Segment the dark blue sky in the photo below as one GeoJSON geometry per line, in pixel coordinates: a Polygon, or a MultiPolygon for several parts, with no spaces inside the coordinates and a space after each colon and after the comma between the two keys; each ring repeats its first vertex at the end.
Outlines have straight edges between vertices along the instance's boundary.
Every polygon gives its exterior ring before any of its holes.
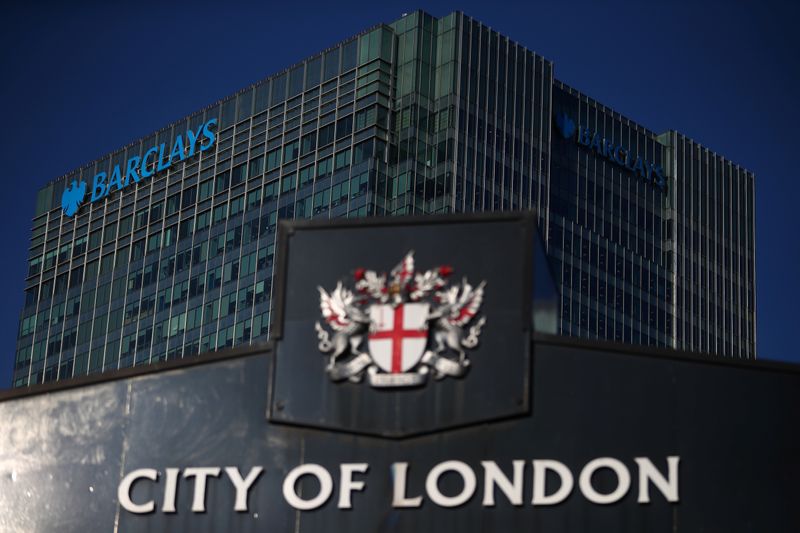
{"type": "Polygon", "coordinates": [[[21,306],[35,193],[46,182],[377,23],[394,20],[418,7],[438,16],[459,9],[555,62],[555,76],[655,131],[675,129],[756,172],[757,326],[759,358],[800,362],[800,351],[793,346],[798,323],[792,302],[800,302],[800,245],[798,217],[800,186],[796,170],[800,83],[796,22],[800,9],[791,2],[634,2],[592,1],[499,3],[495,1],[409,4],[386,0],[353,4],[296,2],[207,2],[69,3],[6,3],[0,26],[1,90],[4,125],[0,147],[5,204],[0,213],[6,244],[1,270],[5,296],[0,312],[0,388],[8,387],[21,306]]]}

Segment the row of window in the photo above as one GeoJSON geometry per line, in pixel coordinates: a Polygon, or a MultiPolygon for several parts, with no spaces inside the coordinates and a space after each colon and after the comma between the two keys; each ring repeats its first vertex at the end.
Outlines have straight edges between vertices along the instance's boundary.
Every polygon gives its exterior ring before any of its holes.
{"type": "MultiPolygon", "coordinates": [[[[40,356],[35,362],[25,361],[17,366],[14,383],[15,387],[52,381],[77,376],[153,362],[192,356],[212,350],[238,345],[246,345],[258,339],[264,339],[268,336],[269,312],[263,312],[202,336],[197,335],[198,329],[194,329],[194,335],[187,329],[186,338],[168,344],[164,342],[153,344],[151,349],[152,328],[149,328],[135,339],[127,336],[121,340],[116,340],[83,353],[65,355],[62,359],[52,361],[44,368],[44,357],[40,356]]],[[[36,355],[44,353],[44,348],[39,348],[36,355]]]]}

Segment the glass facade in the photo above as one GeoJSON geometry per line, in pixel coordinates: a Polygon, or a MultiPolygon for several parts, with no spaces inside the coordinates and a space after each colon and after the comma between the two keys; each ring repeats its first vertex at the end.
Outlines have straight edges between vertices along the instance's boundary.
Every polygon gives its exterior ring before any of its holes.
{"type": "Polygon", "coordinates": [[[562,83],[553,82],[554,110],[575,118],[577,130],[587,129],[609,145],[625,147],[631,157],[621,165],[598,150],[553,135],[548,240],[551,259],[562,279],[562,331],[566,334],[746,358],[755,357],[754,174],[675,132],[655,134],[562,83]],[[649,179],[648,173],[629,168],[637,157],[663,168],[666,180],[663,190],[649,179]]]}
{"type": "Polygon", "coordinates": [[[755,354],[753,211],[753,175],[675,132],[656,135],[554,79],[552,63],[459,12],[439,19],[418,11],[390,24],[370,29],[44,186],[37,196],[24,304],[17,343],[14,387],[188,356],[268,338],[276,224],[279,219],[348,217],[535,209],[562,295],[561,333],[753,358],[755,354]],[[84,204],[72,218],[61,210],[62,192],[74,181],[91,184],[94,176],[162,144],[172,147],[175,137],[217,118],[215,146],[100,200],[84,204]],[[552,118],[556,112],[569,114],[577,125],[625,145],[631,153],[663,166],[667,177],[666,191],[557,132],[552,118]]]}

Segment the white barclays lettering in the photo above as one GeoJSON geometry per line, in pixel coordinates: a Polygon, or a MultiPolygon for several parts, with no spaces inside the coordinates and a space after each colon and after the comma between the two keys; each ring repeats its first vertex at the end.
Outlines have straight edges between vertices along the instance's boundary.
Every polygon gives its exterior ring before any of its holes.
{"type": "MultiPolygon", "coordinates": [[[[575,476],[568,466],[557,460],[536,459],[529,462],[519,459],[502,469],[494,460],[481,461],[483,486],[481,503],[482,507],[495,507],[497,496],[514,506],[522,506],[526,500],[524,493],[525,471],[529,465],[532,478],[532,492],[527,499],[532,506],[552,506],[563,502],[574,492],[575,476]]],[[[478,491],[479,478],[475,468],[462,461],[448,460],[437,464],[424,475],[424,494],[408,494],[408,480],[412,473],[408,462],[396,462],[391,465],[392,491],[391,505],[395,508],[420,508],[426,498],[438,507],[453,508],[468,503],[478,491]],[[460,489],[454,494],[446,494],[440,489],[439,482],[444,475],[458,478],[460,489]]],[[[631,472],[622,461],[608,456],[590,460],[580,471],[577,481],[578,491],[584,499],[594,504],[605,505],[619,502],[629,493],[632,483],[631,472]],[[611,492],[600,492],[593,483],[594,474],[604,469],[608,470],[615,480],[611,492]]],[[[307,463],[294,468],[283,478],[282,491],[285,501],[294,509],[308,511],[322,507],[330,500],[336,487],[333,473],[319,464],[307,463]],[[297,483],[305,476],[314,477],[318,488],[315,494],[299,494],[297,483]]],[[[247,512],[250,491],[264,470],[262,466],[254,466],[244,477],[237,467],[190,467],[183,470],[183,479],[193,478],[193,490],[190,511],[194,513],[206,513],[206,487],[224,472],[235,493],[234,512],[247,512]]],[[[670,456],[666,458],[667,472],[663,474],[649,458],[641,457],[633,458],[638,468],[637,504],[651,503],[651,484],[670,503],[679,502],[678,477],[679,456],[670,456]]],[[[130,471],[118,486],[118,501],[127,512],[138,514],[153,513],[158,509],[155,500],[134,502],[130,493],[137,482],[159,483],[161,473],[151,467],[130,471]]],[[[370,469],[369,463],[341,463],[338,470],[338,509],[353,509],[354,494],[367,490],[366,476],[370,469]]],[[[160,508],[162,513],[175,513],[177,493],[181,469],[168,467],[164,472],[163,495],[160,508]]]]}

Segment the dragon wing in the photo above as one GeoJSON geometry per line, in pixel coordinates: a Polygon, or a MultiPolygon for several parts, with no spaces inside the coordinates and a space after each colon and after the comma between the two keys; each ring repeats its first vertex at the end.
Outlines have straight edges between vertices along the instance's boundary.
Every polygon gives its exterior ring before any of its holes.
{"type": "Polygon", "coordinates": [[[352,294],[341,286],[340,282],[334,291],[330,295],[322,287],[318,287],[320,294],[320,306],[324,319],[331,328],[337,331],[341,331],[346,329],[354,323],[347,314],[346,308],[350,300],[352,300],[352,294]]]}
{"type": "Polygon", "coordinates": [[[469,283],[464,282],[462,295],[458,302],[453,308],[448,318],[448,322],[455,326],[462,327],[469,323],[478,312],[482,303],[485,283],[484,281],[473,290],[469,283]]]}
{"type": "Polygon", "coordinates": [[[385,275],[377,275],[375,271],[363,271],[359,273],[355,286],[356,290],[366,294],[375,299],[381,299],[385,297],[386,288],[385,287],[386,279],[385,275]]]}

